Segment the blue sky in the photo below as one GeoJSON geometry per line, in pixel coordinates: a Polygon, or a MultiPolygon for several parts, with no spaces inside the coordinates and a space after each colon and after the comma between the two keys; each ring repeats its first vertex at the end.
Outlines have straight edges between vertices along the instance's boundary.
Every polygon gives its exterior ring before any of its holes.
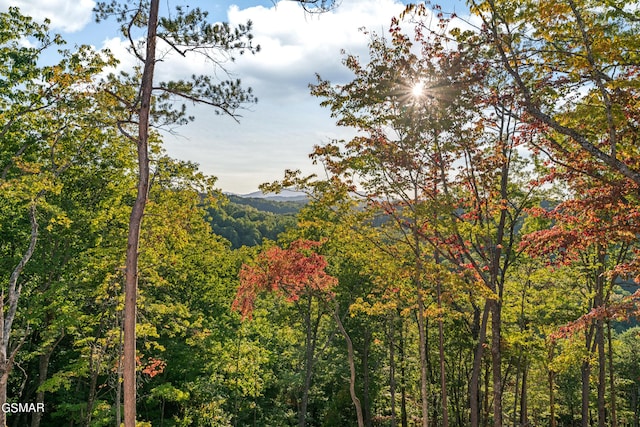
{"type": "MultiPolygon", "coordinates": [[[[334,138],[349,137],[353,132],[335,127],[328,110],[319,107],[319,100],[309,95],[308,84],[315,81],[315,73],[336,83],[349,81],[350,75],[341,62],[341,50],[366,57],[367,37],[358,29],[365,28],[381,33],[385,31],[392,17],[397,15],[405,8],[400,0],[343,0],[335,10],[321,15],[307,15],[297,3],[289,1],[275,2],[258,0],[210,1],[162,0],[163,7],[196,6],[209,10],[212,20],[242,23],[253,20],[255,41],[263,48],[257,55],[245,55],[226,67],[236,77],[252,88],[260,101],[243,112],[239,125],[227,117],[214,115],[209,108],[198,106],[191,107],[190,112],[197,117],[195,122],[177,129],[174,135],[164,134],[166,150],[175,158],[198,162],[203,172],[218,177],[218,186],[225,191],[243,194],[256,190],[259,184],[281,178],[285,169],[300,169],[306,173],[323,173],[307,158],[314,145],[322,144],[334,138]]],[[[119,38],[114,22],[95,23],[92,16],[93,0],[0,0],[0,10],[5,10],[10,6],[19,6],[23,13],[40,20],[48,16],[53,31],[60,33],[69,44],[91,44],[97,48],[109,47],[121,60],[121,67],[127,68],[134,62],[126,51],[126,43],[119,38]]],[[[157,81],[211,72],[210,65],[198,60],[185,61],[170,56],[157,67],[157,81]]],[[[448,10],[465,10],[464,2],[446,1],[448,10]]]]}

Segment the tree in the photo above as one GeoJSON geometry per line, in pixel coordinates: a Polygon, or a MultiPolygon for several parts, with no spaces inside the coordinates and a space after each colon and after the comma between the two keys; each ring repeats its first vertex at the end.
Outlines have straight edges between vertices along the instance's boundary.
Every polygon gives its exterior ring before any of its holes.
{"type": "Polygon", "coordinates": [[[127,244],[124,331],[124,421],[126,426],[135,427],[136,411],[136,341],[135,337],[137,284],[138,280],[138,255],[141,225],[150,185],[149,154],[148,144],[150,127],[161,125],[162,121],[184,123],[190,119],[186,116],[184,104],[181,109],[173,109],[171,98],[177,96],[189,101],[205,104],[214,108],[217,113],[237,118],[236,110],[244,103],[255,101],[250,91],[242,90],[239,81],[229,81],[217,82],[209,76],[194,76],[190,82],[182,81],[168,82],[154,85],[155,66],[157,62],[156,47],[158,41],[164,42],[172,52],[183,56],[192,55],[202,55],[213,64],[212,73],[224,59],[232,59],[231,52],[255,52],[259,49],[251,44],[250,22],[233,30],[226,24],[209,24],[206,20],[208,14],[197,8],[185,11],[182,7],[177,7],[173,17],[159,18],[159,0],[142,1],[135,5],[114,1],[97,3],[96,14],[98,22],[114,15],[121,26],[121,33],[131,44],[131,50],[143,66],[141,75],[133,77],[132,85],[140,90],[133,93],[113,93],[114,98],[121,104],[122,112],[116,125],[137,147],[139,169],[138,174],[137,196],[131,211],[127,244]],[[146,29],[146,40],[142,43],[137,41],[134,32],[136,28],[146,29]],[[135,133],[129,131],[133,126],[135,133]]]}
{"type": "MultiPolygon", "coordinates": [[[[269,249],[258,257],[256,266],[243,265],[240,274],[240,285],[233,307],[244,316],[250,316],[254,306],[255,299],[260,292],[268,291],[283,296],[291,302],[304,298],[311,302],[309,297],[315,294],[324,302],[335,302],[332,289],[337,283],[336,278],[327,274],[325,270],[327,263],[324,257],[312,251],[321,243],[305,240],[296,240],[286,249],[282,249],[276,246],[269,249]]],[[[332,314],[340,331],[347,343],[350,372],[350,395],[356,410],[358,427],[364,427],[364,420],[360,401],[356,395],[355,384],[356,378],[353,343],[342,322],[337,303],[332,314]]],[[[307,344],[307,352],[305,359],[308,367],[313,356],[307,344]]],[[[303,406],[300,425],[306,425],[304,418],[307,409],[303,406]]]]}
{"type": "MultiPolygon", "coordinates": [[[[47,196],[60,191],[60,176],[78,161],[85,151],[87,142],[102,131],[93,121],[99,108],[89,102],[90,97],[96,90],[92,80],[109,62],[85,46],[78,47],[77,52],[61,51],[62,58],[59,63],[47,66],[39,65],[42,52],[62,43],[62,39],[49,35],[46,23],[42,25],[34,23],[30,18],[22,16],[15,7],[0,14],[3,29],[0,33],[3,83],[0,87],[0,103],[2,110],[0,117],[1,162],[0,189],[2,193],[2,221],[12,238],[3,241],[2,250],[7,260],[2,267],[10,269],[0,303],[2,322],[0,333],[0,404],[7,402],[7,382],[18,352],[28,334],[23,330],[20,336],[15,337],[14,324],[21,294],[26,283],[22,276],[36,249],[42,220],[49,219],[49,227],[68,222],[65,215],[47,202],[47,196]],[[23,38],[32,41],[32,47],[21,43],[23,38]],[[43,211],[47,212],[48,219],[43,216],[43,211]]],[[[0,424],[5,425],[5,412],[0,413],[0,424]]]]}
{"type": "MultiPolygon", "coordinates": [[[[467,116],[463,111],[468,88],[476,69],[468,64],[469,57],[448,51],[445,47],[441,35],[417,26],[415,40],[420,46],[420,56],[413,53],[410,38],[402,33],[398,21],[394,20],[391,27],[392,38],[391,43],[375,35],[371,36],[369,64],[362,65],[356,56],[348,56],[343,62],[355,75],[354,80],[346,85],[335,86],[319,78],[318,84],[312,86],[312,94],[326,99],[320,104],[330,108],[339,125],[353,127],[364,134],[347,142],[337,141],[316,149],[314,157],[325,164],[330,172],[344,181],[363,196],[371,208],[390,218],[384,229],[389,230],[385,238],[405,246],[411,260],[416,301],[421,371],[422,425],[426,427],[429,423],[426,327],[426,302],[428,294],[426,279],[431,262],[437,264],[437,260],[432,258],[433,248],[425,248],[426,243],[423,232],[427,224],[439,215],[437,206],[441,201],[441,171],[448,169],[455,156],[449,149],[455,128],[462,128],[467,116]]],[[[446,384],[443,390],[443,423],[447,423],[446,384]]]]}
{"type": "Polygon", "coordinates": [[[640,174],[635,143],[638,113],[637,105],[638,45],[638,11],[617,0],[604,3],[587,0],[561,0],[543,5],[535,2],[489,1],[471,1],[472,12],[483,20],[485,40],[494,51],[501,68],[509,75],[518,90],[518,101],[522,107],[524,119],[555,135],[542,138],[539,146],[560,162],[573,158],[617,172],[617,180],[626,180],[636,188],[640,183],[640,174]],[[591,133],[591,125],[566,121],[565,113],[584,108],[599,116],[597,127],[604,127],[604,132],[591,133]],[[558,108],[559,99],[564,105],[558,108]]]}

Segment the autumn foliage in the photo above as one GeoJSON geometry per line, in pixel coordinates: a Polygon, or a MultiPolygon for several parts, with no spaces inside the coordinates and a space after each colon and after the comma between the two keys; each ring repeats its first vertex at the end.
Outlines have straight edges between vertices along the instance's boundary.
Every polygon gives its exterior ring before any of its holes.
{"type": "Polygon", "coordinates": [[[276,246],[270,248],[258,256],[253,264],[244,264],[240,271],[240,284],[232,308],[241,313],[244,318],[250,317],[254,307],[256,297],[262,292],[273,292],[284,297],[291,302],[298,300],[302,294],[319,293],[330,297],[330,289],[337,284],[337,279],[325,272],[327,262],[323,256],[313,251],[323,243],[307,240],[295,240],[289,247],[284,249],[276,246]]]}

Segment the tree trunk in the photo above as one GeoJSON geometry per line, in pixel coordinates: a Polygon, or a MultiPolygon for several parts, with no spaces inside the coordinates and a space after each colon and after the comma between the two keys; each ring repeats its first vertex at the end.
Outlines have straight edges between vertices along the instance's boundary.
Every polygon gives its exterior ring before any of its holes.
{"type": "Polygon", "coordinates": [[[488,427],[490,419],[490,403],[489,399],[490,379],[490,373],[491,365],[488,361],[485,363],[484,386],[483,405],[484,413],[483,422],[483,426],[488,427]]]}
{"type": "Polygon", "coordinates": [[[396,368],[395,363],[395,342],[394,338],[395,331],[394,324],[395,320],[392,315],[389,324],[389,386],[390,394],[391,416],[391,427],[397,427],[396,410],[396,387],[395,372],[396,368]]]}
{"type": "Polygon", "coordinates": [[[518,405],[518,395],[520,388],[521,366],[521,362],[522,356],[520,353],[516,366],[516,377],[514,389],[514,401],[513,405],[512,424],[513,427],[517,427],[518,419],[517,415],[518,413],[517,409],[518,405]]]}
{"type": "Polygon", "coordinates": [[[491,348],[492,364],[493,386],[493,405],[494,427],[503,427],[502,418],[502,382],[501,359],[501,302],[495,299],[492,303],[492,331],[491,348]]]}
{"type": "Polygon", "coordinates": [[[369,358],[369,354],[371,339],[371,334],[370,330],[366,329],[363,332],[364,341],[362,355],[363,394],[362,408],[365,427],[372,427],[371,407],[370,400],[370,381],[369,358]]]}
{"type": "MultiPolygon", "coordinates": [[[[8,362],[7,358],[6,358],[4,353],[0,353],[0,402],[7,403],[7,391],[8,377],[12,366],[8,362]]],[[[5,427],[6,425],[6,413],[0,409],[0,426],[5,427]]]]}
{"type": "Polygon", "coordinates": [[[611,403],[611,427],[618,427],[617,418],[616,388],[615,383],[615,376],[613,360],[613,349],[611,329],[611,325],[610,321],[607,321],[607,330],[608,352],[609,376],[610,389],[611,403]]]}
{"type": "MultiPolygon", "coordinates": [[[[38,388],[46,381],[48,373],[49,362],[52,354],[57,346],[64,337],[64,333],[63,332],[53,344],[48,347],[44,353],[39,356],[38,367],[38,388]]],[[[36,410],[32,416],[31,427],[39,427],[42,419],[42,412],[36,410]]],[[[37,390],[36,395],[36,404],[44,404],[45,400],[45,395],[44,391],[37,390]]]]}
{"type": "Polygon", "coordinates": [[[348,359],[350,371],[350,386],[349,388],[352,401],[355,407],[358,427],[364,427],[364,420],[361,405],[356,393],[355,387],[356,375],[354,352],[352,341],[344,327],[339,315],[337,304],[334,313],[334,317],[339,329],[346,341],[348,352],[348,359]]]}
{"type": "Polygon", "coordinates": [[[552,342],[549,346],[548,357],[548,376],[549,398],[549,410],[550,416],[549,427],[556,427],[557,423],[555,413],[555,373],[550,367],[552,361],[554,356],[554,345],[552,342]]]}
{"type": "Polygon", "coordinates": [[[480,427],[480,378],[482,367],[483,353],[486,336],[489,311],[489,302],[487,302],[483,311],[482,317],[478,333],[478,340],[474,357],[472,369],[472,373],[469,387],[470,411],[470,423],[471,427],[480,427]]]}
{"type": "Polygon", "coordinates": [[[298,423],[299,427],[305,427],[306,425],[308,402],[313,373],[315,354],[317,332],[320,316],[319,312],[317,321],[312,324],[313,297],[310,293],[307,297],[306,312],[304,313],[305,331],[305,373],[301,401],[298,414],[298,423]]]}
{"type": "Polygon", "coordinates": [[[419,332],[419,346],[420,368],[420,379],[421,401],[422,427],[429,427],[429,417],[428,413],[429,409],[428,400],[428,380],[427,357],[427,343],[425,321],[425,316],[424,303],[421,289],[418,289],[418,306],[417,321],[419,332]]]}
{"type": "Polygon", "coordinates": [[[136,322],[138,275],[138,254],[141,226],[148,195],[150,182],[150,173],[148,147],[149,127],[154,70],[155,66],[156,36],[160,0],[151,0],[147,28],[146,54],[141,84],[141,95],[139,115],[137,148],[139,172],[138,177],[137,195],[130,215],[125,266],[125,299],[123,328],[124,334],[123,388],[124,394],[124,427],[135,427],[136,417],[136,322]]]}
{"type": "Polygon", "coordinates": [[[441,387],[442,420],[442,427],[449,427],[448,414],[447,389],[445,366],[444,334],[443,319],[441,293],[441,284],[438,280],[437,287],[437,302],[439,310],[440,310],[438,322],[438,330],[439,340],[438,344],[439,350],[440,379],[441,387]]]}
{"type": "Polygon", "coordinates": [[[93,410],[95,403],[97,389],[97,385],[102,355],[101,356],[102,351],[97,349],[97,353],[93,346],[90,353],[89,368],[90,380],[85,419],[85,427],[90,427],[91,423],[93,410]]]}
{"type": "MultiPolygon", "coordinates": [[[[605,427],[606,421],[606,360],[605,347],[604,322],[601,318],[597,318],[595,322],[595,343],[598,359],[597,405],[598,423],[598,427],[605,427]]],[[[597,245],[597,258],[599,265],[597,273],[594,279],[596,290],[594,298],[594,308],[604,307],[604,286],[605,282],[604,273],[605,251],[600,245],[597,245]]]]}
{"type": "Polygon", "coordinates": [[[590,427],[589,418],[589,407],[590,385],[590,363],[587,357],[582,363],[581,368],[581,373],[582,387],[581,391],[582,397],[581,413],[582,421],[581,423],[582,427],[590,427]]]}
{"type": "Polygon", "coordinates": [[[596,322],[596,342],[598,354],[598,375],[597,398],[598,427],[605,427],[606,425],[606,360],[604,336],[604,324],[603,320],[599,319],[596,322]]]}
{"type": "Polygon", "coordinates": [[[528,379],[528,360],[525,355],[522,376],[522,380],[520,402],[520,425],[523,427],[529,427],[528,412],[528,399],[527,395],[528,379]]]}
{"type": "Polygon", "coordinates": [[[634,384],[634,389],[632,395],[632,402],[633,412],[634,414],[633,419],[634,427],[640,427],[640,406],[638,401],[640,396],[640,385],[634,384]]]}
{"type": "Polygon", "coordinates": [[[407,401],[406,384],[406,365],[405,344],[404,325],[401,318],[400,332],[399,339],[400,337],[399,354],[400,358],[401,380],[401,427],[408,427],[407,401]]]}

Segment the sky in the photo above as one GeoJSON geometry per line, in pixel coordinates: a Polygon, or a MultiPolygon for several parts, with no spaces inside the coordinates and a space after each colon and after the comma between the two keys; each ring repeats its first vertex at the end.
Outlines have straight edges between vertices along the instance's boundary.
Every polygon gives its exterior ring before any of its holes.
{"type": "MultiPolygon", "coordinates": [[[[252,20],[254,40],[262,49],[255,55],[242,55],[233,63],[226,63],[225,67],[233,79],[240,78],[245,87],[251,87],[259,102],[240,112],[240,124],[228,117],[214,114],[210,107],[188,105],[189,113],[195,116],[195,121],[163,135],[166,150],[174,158],[197,162],[203,172],[218,177],[217,186],[225,192],[244,194],[255,191],[261,183],[274,181],[283,177],[285,169],[300,169],[304,174],[317,173],[322,176],[322,169],[308,158],[314,147],[338,138],[348,138],[354,134],[352,130],[336,127],[328,109],[318,106],[321,100],[310,95],[308,85],[314,82],[316,73],[333,83],[344,83],[351,80],[351,75],[341,62],[345,52],[366,58],[368,37],[362,32],[362,28],[382,34],[386,32],[392,17],[397,15],[405,8],[402,0],[342,0],[334,10],[323,14],[308,14],[294,1],[232,0],[161,0],[164,12],[177,6],[199,7],[208,11],[212,21],[226,21],[233,25],[252,20]]],[[[135,63],[126,50],[127,43],[119,37],[115,21],[94,23],[92,12],[94,0],[0,0],[0,10],[7,10],[9,6],[18,6],[23,13],[39,20],[49,18],[51,30],[62,35],[69,45],[90,44],[99,49],[109,47],[121,61],[119,68],[126,69],[135,63]]],[[[183,59],[173,55],[160,62],[156,69],[156,81],[188,77],[194,74],[215,74],[226,79],[219,69],[214,71],[211,65],[197,58],[183,59]]],[[[448,0],[444,6],[449,11],[465,10],[464,3],[448,0]]]]}

